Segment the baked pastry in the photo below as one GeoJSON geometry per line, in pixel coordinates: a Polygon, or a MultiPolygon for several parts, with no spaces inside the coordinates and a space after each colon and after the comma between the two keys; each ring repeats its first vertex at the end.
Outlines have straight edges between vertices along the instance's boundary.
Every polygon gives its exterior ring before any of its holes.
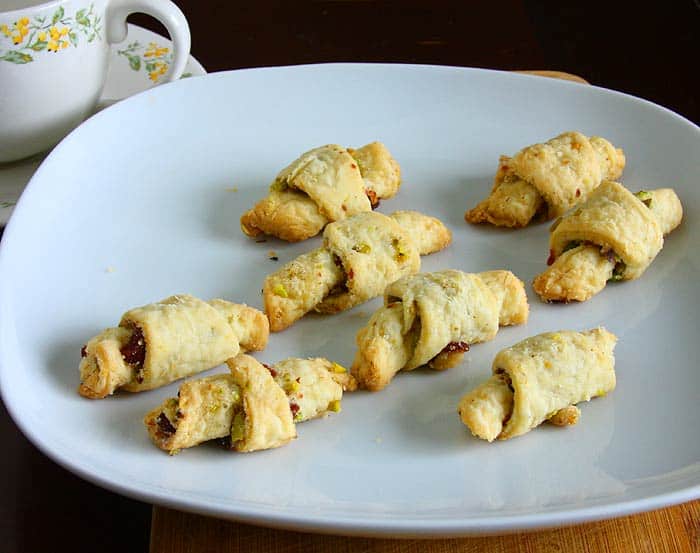
{"type": "Polygon", "coordinates": [[[550,231],[550,255],[547,263],[551,266],[533,280],[533,288],[544,301],[584,301],[601,291],[609,280],[630,280],[640,277],[662,248],[665,236],[681,223],[683,211],[679,198],[672,189],[644,191],[633,194],[617,182],[607,181],[594,191],[586,202],[554,223],[550,231]]]}
{"type": "Polygon", "coordinates": [[[118,327],[107,329],[87,342],[81,352],[79,394],[94,399],[106,397],[118,389],[134,392],[148,390],[217,366],[242,351],[262,350],[266,346],[269,334],[269,324],[264,314],[257,309],[219,299],[206,301],[185,294],[172,296],[161,301],[130,310],[123,315],[118,327]]]}
{"type": "Polygon", "coordinates": [[[498,226],[521,228],[525,226],[538,215],[551,219],[561,215],[571,207],[587,199],[588,195],[604,180],[620,178],[625,165],[625,157],[623,152],[601,137],[587,137],[580,133],[572,131],[561,134],[545,143],[528,146],[512,157],[501,156],[492,191],[489,196],[475,207],[465,213],[465,221],[472,223],[488,223],[498,226]]]}
{"type": "Polygon", "coordinates": [[[374,391],[384,388],[399,370],[411,370],[424,365],[440,370],[457,365],[471,344],[491,340],[501,326],[526,323],[529,309],[523,283],[509,271],[499,270],[474,274],[453,270],[439,272],[418,274],[404,277],[387,286],[384,296],[384,306],[374,313],[366,326],[359,331],[357,338],[358,349],[351,370],[361,387],[374,391]]]}
{"type": "Polygon", "coordinates": [[[561,426],[575,424],[581,414],[575,404],[606,394],[616,387],[613,352],[617,339],[615,335],[601,327],[583,332],[565,331],[545,333],[524,340],[497,353],[492,366],[493,376],[461,398],[458,409],[461,420],[475,436],[489,441],[512,438],[528,432],[546,420],[561,426]]]}
{"type": "Polygon", "coordinates": [[[381,142],[374,142],[355,150],[332,144],[313,149],[305,153],[279,173],[270,187],[268,195],[241,217],[241,228],[245,234],[254,237],[264,233],[292,242],[300,241],[316,235],[330,222],[337,221],[374,209],[381,199],[393,197],[400,187],[400,166],[381,142]]]}
{"type": "Polygon", "coordinates": [[[348,309],[383,293],[387,285],[403,276],[418,272],[420,268],[420,256],[442,249],[451,242],[451,233],[439,220],[413,211],[401,211],[388,216],[374,212],[361,213],[351,218],[329,224],[324,231],[324,242],[322,247],[300,256],[266,278],[263,287],[264,304],[272,332],[283,330],[310,311],[333,313],[348,309]]]}
{"type": "Polygon", "coordinates": [[[323,358],[305,359],[291,358],[269,367],[244,354],[226,361],[231,372],[188,381],[181,385],[177,397],[168,399],[145,416],[144,423],[154,444],[171,454],[210,440],[221,439],[225,446],[236,451],[246,452],[279,447],[297,436],[294,422],[301,422],[332,411],[339,411],[343,390],[353,390],[356,386],[354,379],[342,367],[323,358]]]}
{"type": "Polygon", "coordinates": [[[354,391],[357,387],[357,383],[354,377],[342,366],[323,358],[302,359],[298,358],[289,358],[275,364],[268,368],[275,381],[287,394],[290,406],[295,422],[302,422],[325,414],[330,411],[336,412],[340,411],[340,402],[342,398],[343,391],[354,391]]]}

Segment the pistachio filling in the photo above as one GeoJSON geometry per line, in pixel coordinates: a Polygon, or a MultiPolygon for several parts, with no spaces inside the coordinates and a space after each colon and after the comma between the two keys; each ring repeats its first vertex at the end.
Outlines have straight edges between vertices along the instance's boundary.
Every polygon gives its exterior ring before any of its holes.
{"type": "Polygon", "coordinates": [[[623,261],[618,261],[615,266],[610,280],[615,282],[623,280],[626,269],[626,265],[623,261]]]}
{"type": "Polygon", "coordinates": [[[288,298],[290,296],[289,295],[286,289],[283,284],[280,283],[274,286],[272,291],[274,295],[284,298],[288,298]]]}
{"type": "Polygon", "coordinates": [[[368,244],[364,243],[360,243],[353,246],[352,249],[357,252],[360,253],[366,254],[371,252],[371,248],[368,244]]]}
{"type": "MultiPolygon", "coordinates": [[[[611,264],[614,263],[612,274],[608,280],[615,282],[623,280],[626,269],[626,265],[616,253],[611,249],[601,247],[601,255],[605,257],[611,264]]],[[[573,249],[582,245],[596,245],[591,242],[583,240],[572,240],[563,248],[562,253],[573,249]]],[[[648,201],[652,201],[650,197],[648,201]]]]}
{"type": "Polygon", "coordinates": [[[392,241],[392,247],[394,248],[395,258],[399,263],[403,262],[408,257],[408,253],[404,245],[399,238],[394,238],[392,241]]]}
{"type": "Polygon", "coordinates": [[[328,406],[328,410],[332,412],[340,412],[341,410],[341,401],[339,400],[334,400],[330,402],[328,406]]]}
{"type": "Polygon", "coordinates": [[[338,374],[346,373],[347,369],[341,365],[335,362],[332,362],[332,366],[331,371],[338,374]]]}
{"type": "Polygon", "coordinates": [[[233,420],[231,425],[230,438],[231,444],[235,444],[235,443],[244,439],[245,435],[246,418],[244,411],[240,410],[234,414],[233,420]]]}
{"type": "Polygon", "coordinates": [[[638,198],[647,208],[651,208],[652,202],[652,197],[651,193],[645,190],[641,190],[635,193],[634,192],[634,196],[638,198]]]}

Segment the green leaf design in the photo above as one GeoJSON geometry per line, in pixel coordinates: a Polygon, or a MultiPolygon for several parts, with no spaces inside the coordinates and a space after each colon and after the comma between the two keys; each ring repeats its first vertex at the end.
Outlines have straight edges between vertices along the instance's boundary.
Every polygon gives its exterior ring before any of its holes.
{"type": "Polygon", "coordinates": [[[82,25],[83,26],[89,26],[90,22],[87,16],[86,15],[86,9],[83,8],[76,13],[75,18],[78,24],[82,25]]]}
{"type": "Polygon", "coordinates": [[[148,62],[145,66],[146,71],[151,72],[155,70],[155,64],[152,62],[148,62]]]}
{"type": "Polygon", "coordinates": [[[31,44],[31,49],[38,52],[44,50],[47,46],[48,42],[46,41],[36,41],[32,46],[31,44]]]}
{"type": "Polygon", "coordinates": [[[132,69],[136,71],[140,69],[141,65],[141,61],[139,57],[137,56],[132,55],[128,55],[129,64],[132,69]]]}
{"type": "Polygon", "coordinates": [[[56,11],[53,16],[52,20],[52,24],[56,23],[64,17],[64,13],[65,13],[64,9],[61,5],[56,11]]]}
{"type": "Polygon", "coordinates": [[[25,64],[33,61],[32,56],[18,51],[9,51],[0,58],[2,60],[17,64],[25,64]]]}
{"type": "Polygon", "coordinates": [[[78,40],[77,36],[75,32],[70,32],[69,35],[70,40],[73,45],[73,46],[77,46],[78,42],[78,40]]]}

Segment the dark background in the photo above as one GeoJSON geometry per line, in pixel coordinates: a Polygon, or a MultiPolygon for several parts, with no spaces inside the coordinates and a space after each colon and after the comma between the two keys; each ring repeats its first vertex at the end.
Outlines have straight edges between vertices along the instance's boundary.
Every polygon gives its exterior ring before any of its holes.
{"type": "MultiPolygon", "coordinates": [[[[252,2],[184,0],[176,2],[189,19],[192,36],[192,53],[209,72],[239,68],[334,61],[406,62],[504,69],[552,69],[578,74],[593,84],[639,96],[676,111],[697,124],[700,120],[698,85],[700,21],[700,4],[691,0],[673,0],[662,3],[622,2],[541,2],[508,0],[500,2],[416,1],[324,1],[252,2]]],[[[132,552],[148,550],[151,506],[118,496],[79,479],[47,459],[21,435],[0,403],[0,438],[4,445],[0,463],[0,552],[132,552]]],[[[165,34],[159,23],[138,14],[129,21],[165,34]]]]}
{"type": "MultiPolygon", "coordinates": [[[[700,66],[700,0],[672,0],[663,2],[525,1],[510,0],[483,2],[435,0],[431,1],[303,1],[238,3],[225,0],[203,2],[190,0],[177,2],[189,20],[192,32],[192,53],[209,72],[249,67],[336,61],[392,62],[436,64],[511,70],[524,69],[549,69],[577,73],[593,84],[626,92],[668,107],[697,123],[700,118],[698,86],[700,66]]],[[[133,16],[133,22],[165,34],[162,27],[143,16],[133,16]]]]}

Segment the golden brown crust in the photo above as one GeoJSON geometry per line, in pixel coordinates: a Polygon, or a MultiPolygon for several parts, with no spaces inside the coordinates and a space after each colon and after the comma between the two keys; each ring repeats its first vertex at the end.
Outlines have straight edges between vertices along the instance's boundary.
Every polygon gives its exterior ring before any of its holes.
{"type": "Polygon", "coordinates": [[[266,347],[269,336],[269,322],[265,314],[259,310],[244,304],[239,304],[220,299],[214,299],[207,302],[224,316],[238,338],[240,348],[242,352],[256,351],[261,351],[266,347]]]}
{"type": "Polygon", "coordinates": [[[426,255],[440,251],[445,248],[451,243],[452,237],[451,231],[437,218],[425,215],[416,211],[406,210],[393,212],[390,216],[406,232],[421,256],[426,255]]]}
{"type": "Polygon", "coordinates": [[[401,173],[400,166],[383,143],[379,142],[373,142],[357,149],[347,148],[350,155],[357,161],[366,189],[373,191],[378,199],[385,199],[393,197],[399,190],[401,183],[401,173]]]}
{"type": "Polygon", "coordinates": [[[610,279],[627,280],[638,278],[652,262],[664,244],[663,234],[676,228],[682,219],[682,207],[676,194],[670,188],[632,194],[620,184],[612,181],[606,181],[592,193],[588,201],[555,222],[551,229],[550,244],[550,266],[533,280],[533,288],[543,301],[585,301],[602,290],[610,279]]]}
{"type": "Polygon", "coordinates": [[[527,320],[528,306],[523,283],[508,271],[492,271],[476,274],[448,270],[439,272],[418,274],[402,278],[388,286],[385,293],[385,305],[375,313],[357,335],[358,350],[351,370],[362,388],[377,391],[386,386],[399,370],[410,370],[426,364],[437,370],[443,370],[459,363],[470,344],[493,339],[500,324],[521,324],[527,320]]]}
{"type": "Polygon", "coordinates": [[[343,392],[356,389],[356,381],[343,367],[324,358],[299,359],[292,358],[281,361],[270,367],[263,366],[270,375],[265,375],[259,365],[252,362],[251,358],[241,357],[230,361],[231,372],[183,382],[176,397],[170,398],[144,416],[144,423],[151,439],[156,446],[172,455],[183,449],[195,446],[206,441],[222,438],[231,449],[250,451],[277,447],[289,440],[290,434],[288,411],[296,423],[321,416],[329,412],[339,412],[343,392]],[[286,406],[282,407],[280,391],[286,396],[286,406]]]}
{"type": "Polygon", "coordinates": [[[623,279],[632,279],[640,276],[659,252],[663,244],[663,236],[661,228],[652,211],[622,185],[616,182],[606,180],[586,202],[557,221],[550,234],[550,248],[555,259],[573,242],[587,242],[597,245],[604,251],[613,251],[625,263],[626,267],[623,279]]]}
{"type": "Polygon", "coordinates": [[[125,363],[120,350],[126,345],[131,335],[129,330],[120,327],[107,329],[88,341],[84,349],[85,354],[81,361],[79,369],[81,381],[78,390],[79,394],[90,399],[102,399],[134,378],[134,369],[125,363]]]}
{"type": "Polygon", "coordinates": [[[578,412],[571,409],[574,404],[608,393],[616,387],[614,351],[617,338],[602,327],[583,332],[561,331],[533,336],[499,352],[492,363],[493,377],[462,397],[458,409],[461,420],[475,436],[488,441],[511,438],[526,433],[548,419],[559,425],[574,424],[578,419],[578,412]]]}
{"type": "Polygon", "coordinates": [[[434,251],[448,245],[452,235],[439,220],[416,212],[403,211],[389,217],[375,212],[363,213],[349,219],[330,224],[324,232],[324,246],[300,256],[266,277],[263,287],[263,299],[272,332],[285,329],[311,310],[326,313],[335,313],[352,307],[382,293],[387,285],[404,275],[418,272],[420,265],[419,253],[434,251]]]}
{"type": "Polygon", "coordinates": [[[386,387],[393,378],[406,364],[412,356],[413,348],[418,338],[418,329],[410,329],[404,332],[403,317],[403,306],[398,302],[383,307],[374,313],[367,324],[357,334],[356,341],[358,348],[351,369],[361,388],[373,391],[378,391],[386,387]]]}
{"type": "Polygon", "coordinates": [[[532,185],[515,174],[509,164],[511,158],[506,156],[500,156],[498,169],[494,181],[494,185],[490,195],[475,207],[465,213],[465,220],[471,224],[489,223],[493,225],[515,228],[521,228],[528,225],[545,204],[544,200],[537,190],[532,185]]]}
{"type": "Polygon", "coordinates": [[[279,270],[267,276],[263,285],[263,295],[264,309],[269,321],[271,331],[276,332],[283,330],[312,310],[344,279],[344,272],[335,262],[331,253],[326,248],[319,248],[300,256],[286,264],[279,270]]]}
{"type": "Polygon", "coordinates": [[[342,267],[346,277],[343,290],[325,297],[314,309],[322,313],[334,313],[348,309],[383,293],[386,285],[407,274],[412,274],[420,270],[420,252],[408,231],[394,219],[378,213],[371,212],[360,214],[352,218],[329,225],[324,232],[324,247],[342,267]]]}
{"type": "Polygon", "coordinates": [[[673,189],[666,188],[647,191],[649,197],[648,206],[658,223],[664,236],[668,235],[680,225],[683,215],[683,208],[680,199],[673,189]]]}
{"type": "Polygon", "coordinates": [[[103,398],[117,390],[138,391],[148,390],[219,365],[240,351],[258,350],[265,347],[269,333],[269,324],[265,315],[254,308],[217,299],[208,302],[183,294],[130,310],[123,315],[119,327],[105,330],[86,344],[80,366],[79,394],[91,398],[103,398]]]}
{"type": "Polygon", "coordinates": [[[612,277],[615,266],[615,260],[601,254],[599,247],[582,245],[565,252],[550,266],[533,280],[533,288],[543,301],[553,302],[585,301],[603,289],[608,281],[612,277]]]}
{"type": "Polygon", "coordinates": [[[182,449],[195,446],[206,441],[230,436],[234,415],[243,409],[241,389],[234,381],[230,374],[226,373],[185,382],[180,386],[177,397],[166,399],[162,404],[151,411],[145,416],[144,421],[150,438],[157,447],[174,455],[182,449]]]}
{"type": "Polygon", "coordinates": [[[372,201],[393,196],[400,187],[400,168],[385,146],[377,141],[356,150],[348,149],[332,144],[320,147],[306,152],[279,173],[270,187],[269,194],[241,217],[241,228],[244,233],[253,237],[264,233],[292,242],[304,240],[317,234],[330,222],[339,221],[360,213],[370,211],[374,206],[372,201]]]}
{"type": "Polygon", "coordinates": [[[270,190],[268,195],[257,203],[254,208],[244,213],[240,221],[242,231],[248,236],[255,237],[265,234],[274,236],[290,242],[302,241],[319,233],[329,221],[319,210],[315,202],[304,193],[296,190],[287,189],[285,190],[270,190]]]}
{"type": "Polygon", "coordinates": [[[501,156],[491,194],[474,208],[466,212],[465,221],[472,223],[488,223],[498,226],[518,228],[525,226],[540,212],[548,218],[557,217],[573,206],[584,201],[588,196],[603,180],[619,178],[625,165],[625,154],[601,137],[588,137],[571,130],[551,139],[545,143],[528,146],[512,157],[501,156]]]}
{"type": "Polygon", "coordinates": [[[330,412],[339,412],[341,408],[341,402],[344,391],[356,389],[355,379],[340,365],[323,358],[310,358],[306,359],[290,358],[273,365],[271,370],[274,380],[287,394],[295,422],[301,422],[322,416],[330,412]]]}
{"type": "Polygon", "coordinates": [[[556,426],[571,426],[577,424],[580,418],[580,409],[573,404],[558,411],[546,420],[548,422],[556,426]]]}
{"type": "Polygon", "coordinates": [[[494,270],[477,273],[478,277],[485,283],[496,298],[497,302],[500,306],[499,315],[499,326],[507,326],[525,324],[529,316],[529,306],[525,289],[523,282],[515,275],[511,271],[503,270],[494,270]]]}
{"type": "Polygon", "coordinates": [[[489,379],[461,398],[458,408],[458,413],[462,422],[469,428],[473,435],[490,442],[494,440],[501,434],[504,424],[510,416],[513,410],[514,394],[508,378],[503,374],[494,374],[489,379]]]}
{"type": "Polygon", "coordinates": [[[287,443],[296,437],[296,430],[286,394],[275,382],[269,370],[252,357],[245,354],[241,354],[226,361],[234,381],[240,388],[242,392],[245,415],[245,429],[243,437],[232,444],[233,448],[240,452],[248,452],[279,447],[287,443]]]}

